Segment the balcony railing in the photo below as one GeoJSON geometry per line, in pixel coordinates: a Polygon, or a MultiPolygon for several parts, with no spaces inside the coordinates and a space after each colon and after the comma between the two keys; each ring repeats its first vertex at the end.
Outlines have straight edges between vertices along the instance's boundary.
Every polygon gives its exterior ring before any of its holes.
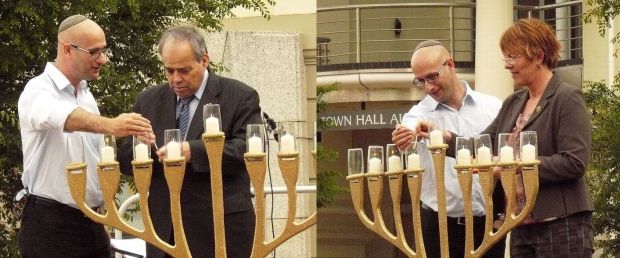
{"type": "MultiPolygon", "coordinates": [[[[475,4],[427,3],[407,3],[403,4],[378,4],[354,5],[318,8],[317,27],[318,32],[317,49],[319,71],[333,69],[320,69],[341,64],[362,64],[366,63],[389,64],[393,68],[395,63],[407,68],[413,47],[420,42],[430,39],[440,40],[448,48],[457,62],[473,65],[475,52],[475,4]]],[[[539,6],[514,6],[514,20],[526,17],[537,17],[549,23],[556,30],[556,34],[562,45],[561,60],[581,59],[582,55],[582,32],[581,27],[582,1],[572,1],[559,4],[539,6]]],[[[336,70],[339,66],[333,66],[336,70]]]]}

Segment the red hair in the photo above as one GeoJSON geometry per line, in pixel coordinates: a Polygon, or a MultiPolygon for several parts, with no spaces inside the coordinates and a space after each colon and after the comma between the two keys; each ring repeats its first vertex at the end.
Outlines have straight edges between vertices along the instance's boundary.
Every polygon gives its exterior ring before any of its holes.
{"type": "Polygon", "coordinates": [[[522,55],[526,56],[529,60],[533,60],[539,55],[543,54],[543,62],[547,67],[551,69],[555,68],[559,59],[559,54],[560,44],[556,37],[553,29],[546,23],[538,19],[532,18],[528,18],[519,20],[504,32],[500,40],[500,47],[502,52],[522,55]]]}

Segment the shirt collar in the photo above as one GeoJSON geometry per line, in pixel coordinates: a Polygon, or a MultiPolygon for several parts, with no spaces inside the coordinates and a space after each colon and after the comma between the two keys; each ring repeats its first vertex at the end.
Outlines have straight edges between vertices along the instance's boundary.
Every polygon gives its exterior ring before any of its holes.
{"type": "MultiPolygon", "coordinates": [[[[45,68],[44,73],[48,74],[54,85],[60,92],[68,87],[72,90],[73,90],[75,86],[71,84],[67,77],[58,69],[54,63],[50,62],[48,62],[45,68]]],[[[87,87],[87,83],[84,79],[78,83],[77,87],[81,89],[87,87]]]]}
{"type": "MultiPolygon", "coordinates": [[[[203,80],[201,83],[201,85],[198,90],[194,93],[195,99],[197,99],[199,102],[201,98],[205,89],[206,89],[206,85],[208,80],[209,74],[209,70],[207,69],[205,69],[203,80]]],[[[177,103],[180,99],[177,95],[177,103]]]]}
{"type": "MultiPolygon", "coordinates": [[[[478,101],[479,97],[478,93],[472,90],[467,81],[463,80],[461,80],[461,86],[465,87],[465,95],[462,101],[463,105],[467,104],[468,103],[474,103],[478,101]]],[[[439,108],[440,105],[446,108],[451,108],[446,105],[437,101],[429,95],[430,96],[427,96],[429,101],[428,105],[430,109],[430,110],[435,111],[439,108]]]]}

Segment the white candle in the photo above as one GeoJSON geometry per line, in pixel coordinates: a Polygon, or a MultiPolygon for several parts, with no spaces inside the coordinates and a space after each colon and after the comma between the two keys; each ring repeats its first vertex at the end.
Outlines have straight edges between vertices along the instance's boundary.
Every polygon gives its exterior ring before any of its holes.
{"type": "Polygon", "coordinates": [[[211,116],[205,120],[205,126],[206,134],[215,134],[220,132],[219,126],[219,122],[218,118],[211,116]]]}
{"type": "Polygon", "coordinates": [[[413,153],[409,155],[408,154],[407,160],[408,158],[408,166],[407,168],[411,170],[414,169],[419,169],[421,168],[420,155],[416,154],[417,153],[413,153]]]}
{"type": "Polygon", "coordinates": [[[259,153],[263,153],[263,147],[262,142],[260,137],[257,136],[253,136],[248,139],[248,153],[255,153],[253,154],[259,153]]]}
{"type": "Polygon", "coordinates": [[[381,159],[375,157],[368,160],[368,172],[371,173],[379,173],[383,172],[381,161],[381,159]]]}
{"type": "Polygon", "coordinates": [[[443,132],[439,130],[435,130],[430,133],[430,144],[431,146],[442,145],[443,143],[443,132]]]}
{"type": "Polygon", "coordinates": [[[513,148],[509,146],[503,146],[500,150],[500,162],[513,162],[514,160],[513,148]]]}
{"type": "Polygon", "coordinates": [[[470,165],[471,163],[471,153],[469,149],[463,148],[457,151],[457,164],[460,165],[470,165]]]}
{"type": "Polygon", "coordinates": [[[175,141],[170,141],[166,146],[166,154],[167,158],[172,159],[177,159],[181,157],[181,145],[180,143],[175,141]]]}
{"type": "Polygon", "coordinates": [[[135,154],[135,160],[137,161],[141,161],[148,160],[148,149],[147,145],[143,143],[140,143],[136,145],[134,150],[135,154]]]}
{"type": "Polygon", "coordinates": [[[289,134],[284,134],[286,135],[281,136],[280,141],[280,153],[290,153],[295,152],[295,146],[294,144],[295,138],[293,135],[289,134]]]}
{"type": "Polygon", "coordinates": [[[490,148],[485,146],[482,146],[477,149],[477,156],[478,164],[490,164],[492,163],[490,151],[490,148]]]}
{"type": "Polygon", "coordinates": [[[535,153],[535,147],[531,144],[525,144],[527,145],[523,145],[521,149],[521,160],[525,162],[531,162],[536,160],[535,153]]]}
{"type": "Polygon", "coordinates": [[[109,146],[104,146],[101,150],[101,162],[103,163],[110,162],[114,162],[114,151],[113,147],[109,146]]]}
{"type": "Polygon", "coordinates": [[[400,157],[396,155],[393,155],[388,158],[388,171],[398,171],[402,170],[402,162],[400,157]]]}

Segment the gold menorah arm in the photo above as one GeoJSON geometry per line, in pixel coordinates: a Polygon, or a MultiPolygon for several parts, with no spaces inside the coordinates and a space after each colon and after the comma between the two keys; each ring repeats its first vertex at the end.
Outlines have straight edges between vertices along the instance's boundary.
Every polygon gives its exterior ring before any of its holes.
{"type": "Polygon", "coordinates": [[[402,181],[403,171],[398,171],[386,172],[385,175],[388,179],[391,201],[392,199],[392,205],[394,221],[396,231],[396,235],[395,246],[399,249],[404,253],[410,256],[415,255],[415,251],[411,249],[407,241],[404,231],[402,220],[401,210],[402,186],[402,181]]]}
{"type": "Polygon", "coordinates": [[[426,148],[431,152],[435,174],[435,184],[437,193],[438,213],[440,240],[440,245],[441,257],[445,258],[449,257],[449,253],[447,221],[446,201],[445,186],[445,156],[448,145],[444,144],[443,145],[429,146],[426,148]]]}
{"type": "Polygon", "coordinates": [[[508,163],[499,163],[500,171],[501,182],[507,199],[506,204],[506,217],[514,213],[516,206],[515,207],[516,193],[516,177],[515,179],[516,171],[516,162],[510,162],[508,163]]]}
{"type": "MultiPolygon", "coordinates": [[[[493,220],[494,222],[493,213],[494,207],[492,195],[493,195],[495,185],[494,181],[494,177],[491,165],[477,165],[478,173],[481,186],[483,194],[483,198],[485,203],[485,211],[486,211],[484,232],[492,232],[493,228],[493,220]]],[[[483,238],[483,242],[487,239],[489,235],[485,234],[483,238]]]]}
{"type": "Polygon", "coordinates": [[[292,153],[284,153],[278,154],[278,161],[287,190],[288,202],[287,218],[284,228],[277,237],[268,242],[265,241],[264,232],[265,209],[264,182],[266,163],[265,158],[265,154],[245,154],[246,163],[256,195],[256,226],[254,242],[254,246],[251,257],[265,257],[277,247],[292,237],[305,230],[316,223],[316,212],[300,223],[295,223],[297,203],[296,183],[298,178],[299,162],[299,153],[294,152],[292,153]]]}
{"type": "MultiPolygon", "coordinates": [[[[505,220],[500,228],[494,233],[485,228],[485,237],[483,242],[473,254],[474,257],[480,257],[485,253],[496,243],[504,238],[509,231],[521,224],[531,212],[534,206],[539,185],[538,178],[538,167],[539,161],[523,164],[509,163],[499,163],[502,169],[501,174],[502,185],[506,194],[507,202],[507,210],[505,220]],[[517,167],[521,167],[524,180],[524,186],[526,190],[526,203],[524,209],[517,215],[514,214],[515,209],[516,187],[516,171],[517,167]]],[[[487,220],[489,215],[487,213],[487,220]]]]}
{"type": "Polygon", "coordinates": [[[265,225],[264,223],[265,219],[265,204],[264,185],[266,170],[266,153],[253,154],[247,153],[244,156],[246,167],[252,184],[255,190],[255,213],[256,219],[254,235],[253,247],[251,257],[261,257],[260,254],[264,253],[265,225]]]}
{"type": "Polygon", "coordinates": [[[539,170],[538,166],[541,161],[533,161],[535,162],[523,163],[519,164],[521,168],[523,180],[523,184],[525,192],[526,204],[522,211],[516,216],[523,217],[523,219],[530,214],[533,209],[535,205],[539,187],[539,183],[538,178],[539,170]]]}
{"type": "Polygon", "coordinates": [[[225,136],[223,132],[212,134],[203,133],[202,138],[203,142],[207,151],[207,155],[209,160],[211,185],[213,212],[214,233],[215,253],[215,257],[227,258],[226,250],[225,227],[224,205],[223,196],[222,165],[222,161],[224,142],[225,136]]]}
{"type": "Polygon", "coordinates": [[[407,177],[407,181],[411,200],[412,204],[412,213],[414,225],[413,230],[414,230],[415,248],[416,246],[415,257],[425,258],[426,256],[425,246],[424,245],[422,232],[421,225],[415,225],[415,222],[421,221],[420,206],[421,185],[424,169],[417,169],[415,170],[405,170],[404,173],[407,177]]]}
{"type": "MultiPolygon", "coordinates": [[[[114,200],[110,198],[112,192],[117,193],[120,176],[117,162],[99,164],[98,169],[98,173],[106,207],[106,214],[102,215],[91,209],[84,200],[85,196],[86,178],[85,174],[86,170],[86,164],[70,165],[66,167],[69,186],[72,195],[78,207],[87,217],[96,222],[113,227],[142,239],[174,257],[191,257],[188,248],[183,249],[179,247],[169,245],[158,237],[153,228],[152,222],[148,219],[143,219],[144,225],[144,230],[139,230],[131,226],[124,221],[118,213],[114,200]]],[[[148,215],[148,203],[146,198],[150,181],[152,159],[147,161],[133,162],[134,168],[134,174],[137,176],[136,185],[140,193],[140,201],[143,218],[151,218],[148,215]],[[148,178],[146,187],[145,187],[143,178],[148,178]],[[136,164],[139,168],[136,170],[136,164]]]]}
{"type": "Polygon", "coordinates": [[[464,251],[465,257],[472,257],[474,249],[474,225],[472,205],[472,167],[466,167],[460,168],[456,167],[457,175],[463,198],[464,202],[465,220],[465,249],[464,251]]]}
{"type": "Polygon", "coordinates": [[[361,221],[367,228],[372,229],[374,222],[369,219],[365,212],[364,207],[364,194],[365,190],[364,183],[364,178],[365,178],[364,174],[357,174],[353,175],[350,175],[345,178],[349,181],[349,183],[352,200],[356,213],[361,221]]]}

